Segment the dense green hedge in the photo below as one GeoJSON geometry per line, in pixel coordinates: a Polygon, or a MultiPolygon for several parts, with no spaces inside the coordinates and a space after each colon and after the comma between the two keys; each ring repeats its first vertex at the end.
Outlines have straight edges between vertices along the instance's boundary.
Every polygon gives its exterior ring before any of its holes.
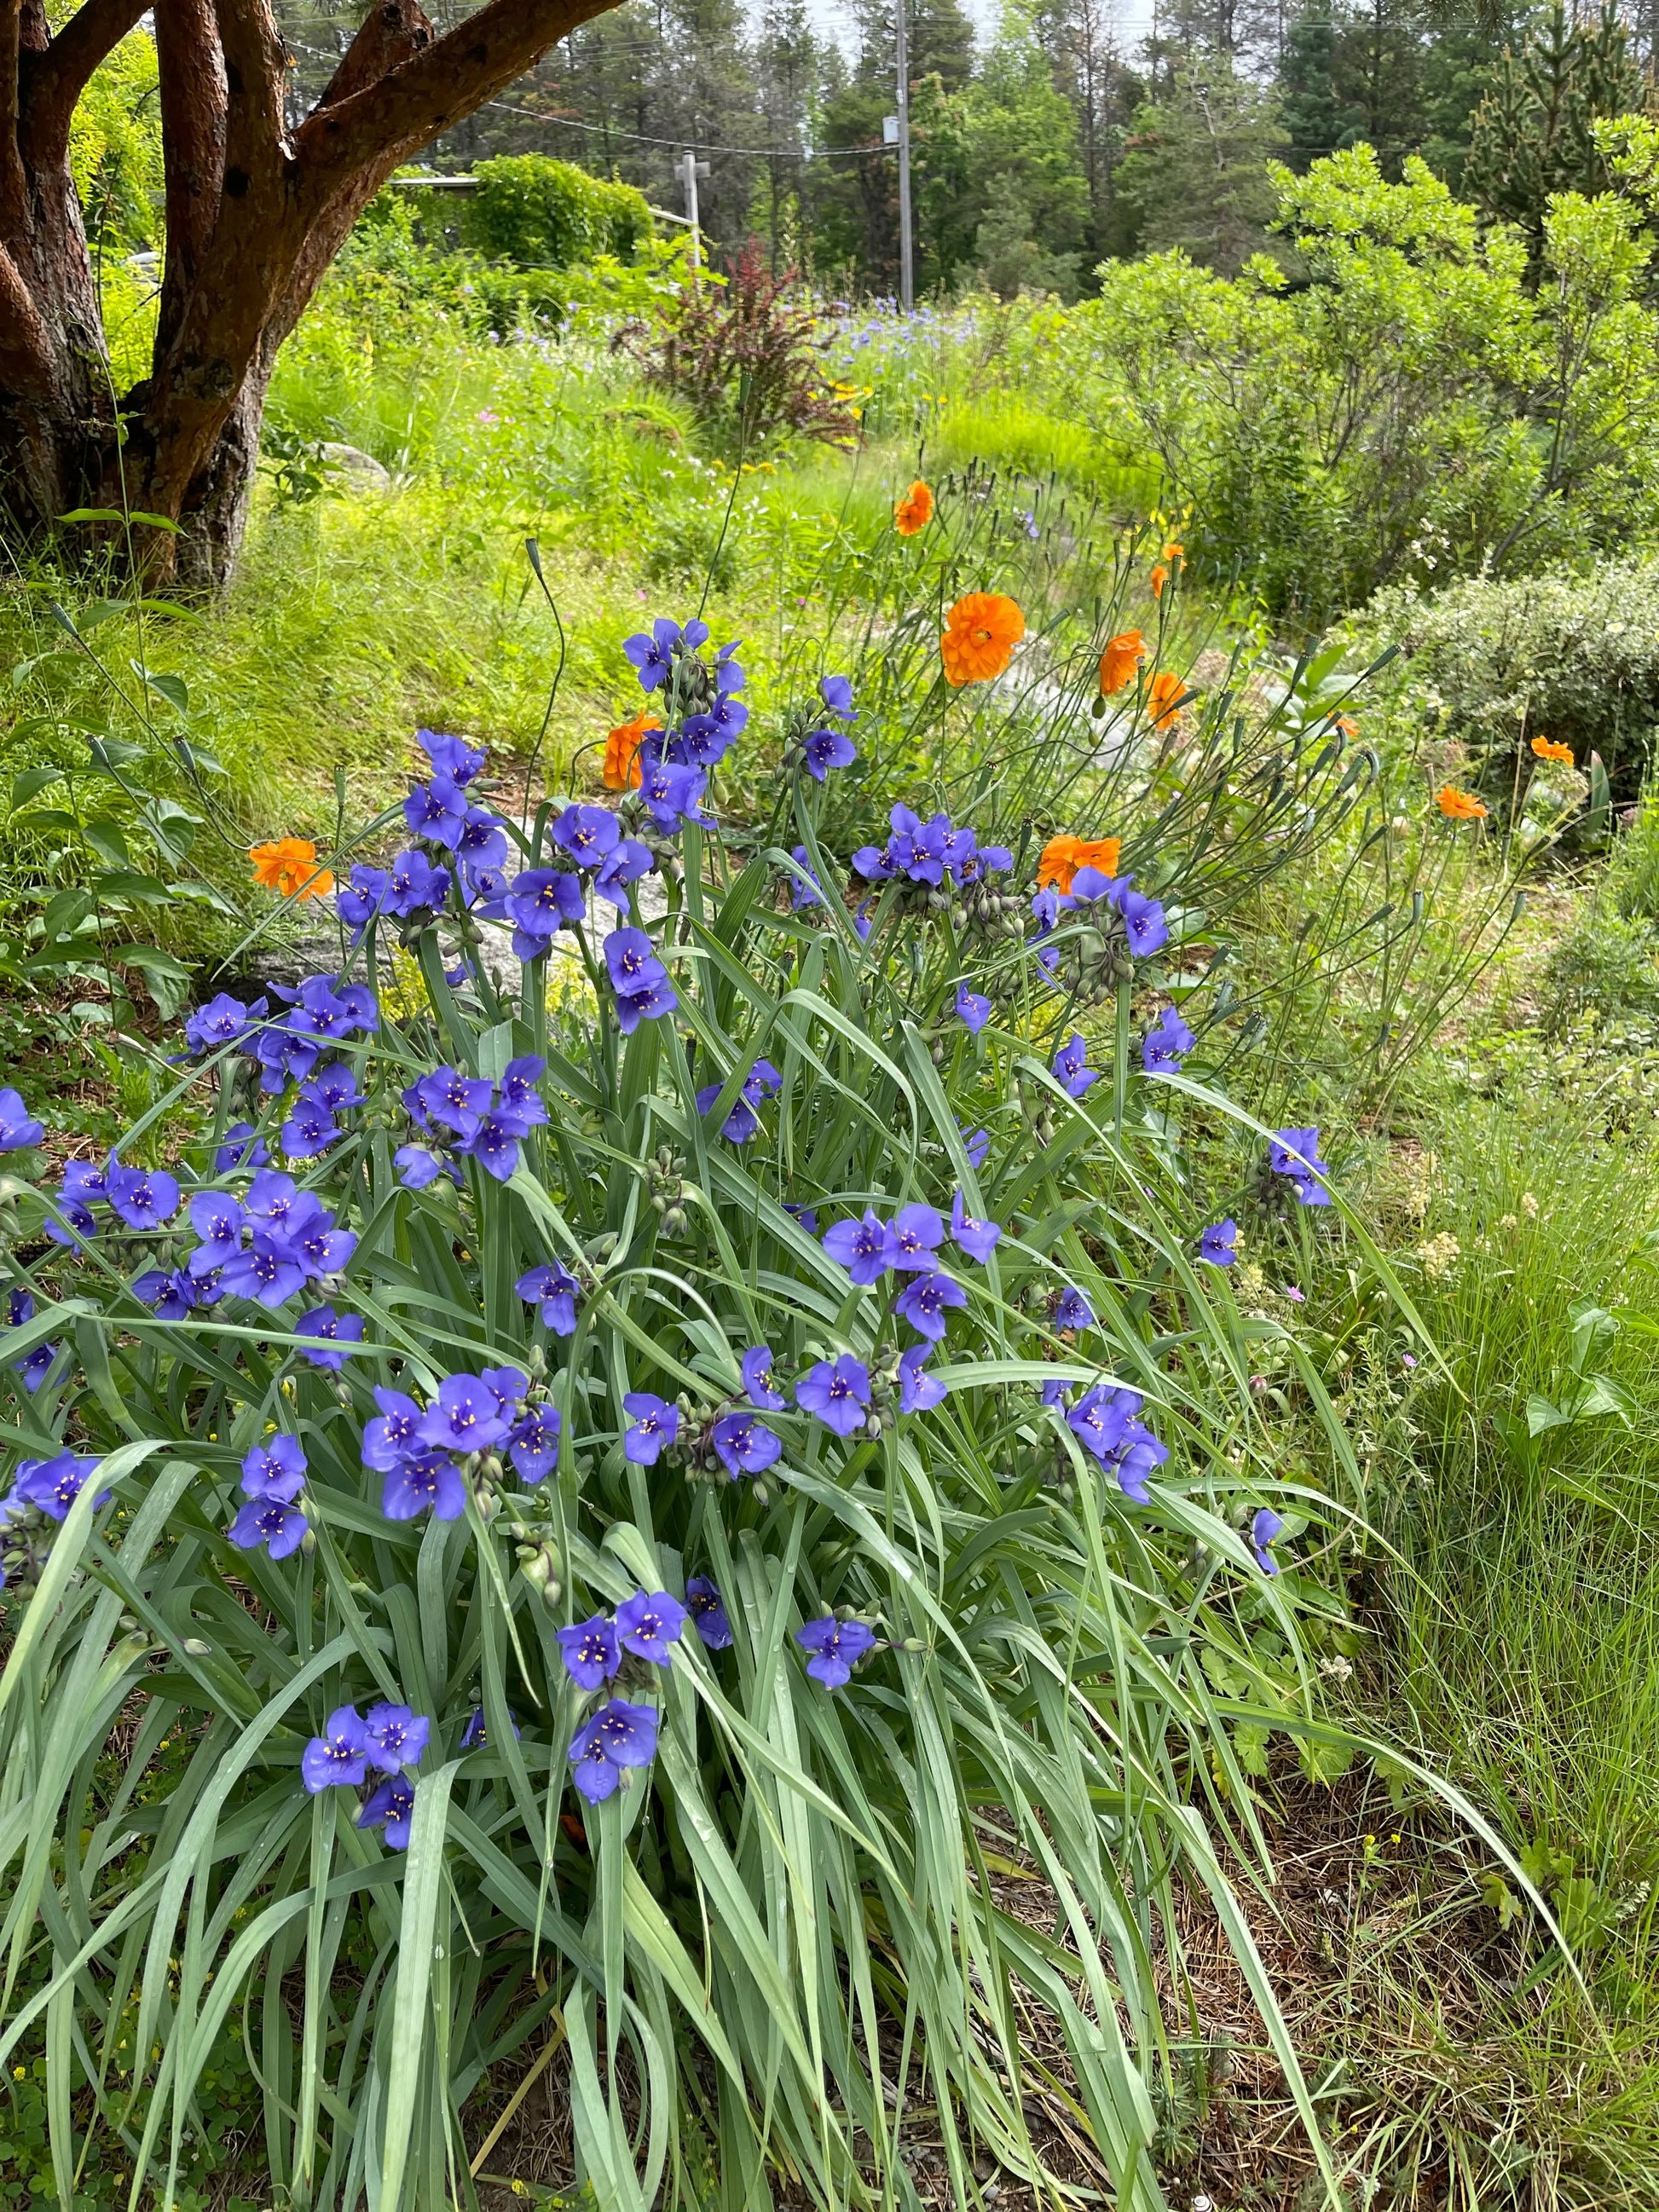
{"type": "Polygon", "coordinates": [[[626,259],[651,233],[651,216],[644,197],[634,187],[598,179],[569,164],[538,154],[495,157],[477,164],[477,191],[467,198],[462,215],[462,241],[492,258],[514,262],[521,267],[563,268],[606,254],[626,259]]]}

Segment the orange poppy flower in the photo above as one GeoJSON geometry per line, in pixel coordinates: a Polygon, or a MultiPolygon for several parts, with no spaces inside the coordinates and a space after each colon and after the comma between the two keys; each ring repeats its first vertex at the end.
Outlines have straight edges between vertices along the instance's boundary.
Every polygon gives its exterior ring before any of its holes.
{"type": "Polygon", "coordinates": [[[1163,550],[1163,557],[1167,562],[1179,562],[1184,555],[1184,547],[1179,541],[1171,541],[1165,544],[1163,550]]]}
{"type": "Polygon", "coordinates": [[[946,629],[940,640],[945,678],[954,687],[991,680],[1003,673],[1010,664],[1013,647],[1025,634],[1025,622],[1022,611],[1012,599],[996,593],[970,593],[959,599],[949,612],[946,629]]]}
{"type": "Polygon", "coordinates": [[[1116,696],[1133,678],[1146,651],[1142,633],[1138,629],[1119,634],[1109,640],[1099,660],[1099,681],[1102,696],[1108,697],[1116,696]]]}
{"type": "Polygon", "coordinates": [[[301,902],[331,894],[336,886],[332,872],[317,866],[317,848],[313,842],[297,838],[285,838],[249,848],[254,883],[276,890],[284,897],[298,897],[301,902]]]}
{"type": "Polygon", "coordinates": [[[647,731],[661,727],[657,719],[643,709],[637,716],[608,731],[602,774],[605,787],[616,791],[641,786],[642,774],[638,751],[647,731]]]}
{"type": "Polygon", "coordinates": [[[1188,693],[1186,679],[1170,672],[1161,672],[1153,676],[1147,694],[1147,702],[1152,726],[1160,728],[1179,723],[1181,708],[1188,693]]]}
{"type": "Polygon", "coordinates": [[[1117,837],[1091,842],[1062,833],[1048,840],[1040,854],[1036,878],[1039,888],[1053,886],[1063,893],[1069,892],[1077,874],[1085,868],[1092,868],[1106,877],[1115,877],[1121,844],[1117,837]]]}
{"type": "Polygon", "coordinates": [[[898,534],[908,537],[919,533],[933,519],[935,505],[933,494],[926,482],[916,480],[894,506],[894,523],[898,534]]]}
{"type": "Polygon", "coordinates": [[[1449,784],[1436,794],[1437,804],[1443,816],[1453,820],[1474,820],[1486,817],[1487,809],[1477,798],[1449,784]]]}
{"type": "Polygon", "coordinates": [[[1347,715],[1339,715],[1334,718],[1332,726],[1335,732],[1349,740],[1356,738],[1359,734],[1359,726],[1356,720],[1347,715]]]}
{"type": "Polygon", "coordinates": [[[1559,763],[1570,766],[1573,764],[1574,756],[1571,746],[1539,735],[1531,740],[1531,749],[1534,754],[1541,759],[1559,763]]]}
{"type": "Polygon", "coordinates": [[[1170,571],[1165,565],[1160,562],[1152,568],[1150,577],[1150,586],[1154,599],[1161,599],[1170,571]]]}

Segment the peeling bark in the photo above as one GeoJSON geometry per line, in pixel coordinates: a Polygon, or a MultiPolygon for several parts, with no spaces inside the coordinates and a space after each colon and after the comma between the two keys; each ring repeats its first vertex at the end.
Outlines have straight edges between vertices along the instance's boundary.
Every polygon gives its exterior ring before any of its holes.
{"type": "Polygon", "coordinates": [[[89,75],[142,14],[144,0],[88,0],[53,37],[39,0],[0,0],[0,526],[19,548],[46,542],[74,507],[125,507],[167,517],[181,531],[139,532],[148,575],[206,589],[226,580],[242,539],[265,394],[277,353],[364,206],[395,167],[522,74],[558,40],[616,0],[493,0],[441,39],[413,0],[383,0],[365,20],[317,107],[294,134],[285,129],[283,94],[286,58],[268,0],[155,0],[164,157],[166,254],[151,373],[131,393],[114,393],[68,150],[69,118],[89,75]]]}

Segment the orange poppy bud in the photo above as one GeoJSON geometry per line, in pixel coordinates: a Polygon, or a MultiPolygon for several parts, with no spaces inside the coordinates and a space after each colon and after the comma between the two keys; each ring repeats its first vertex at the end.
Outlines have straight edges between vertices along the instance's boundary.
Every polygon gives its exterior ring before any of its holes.
{"type": "Polygon", "coordinates": [[[1024,614],[1013,600],[1000,594],[970,593],[959,599],[951,610],[940,641],[945,678],[953,687],[991,680],[1003,673],[1010,664],[1013,647],[1026,633],[1024,614]]]}
{"type": "Polygon", "coordinates": [[[1116,876],[1121,842],[1115,838],[1087,842],[1062,832],[1049,840],[1040,854],[1036,878],[1039,888],[1053,887],[1068,893],[1079,872],[1091,867],[1106,877],[1116,876]]]}
{"type": "Polygon", "coordinates": [[[661,727],[656,718],[642,709],[640,714],[608,731],[602,773],[604,785],[607,789],[620,790],[641,786],[642,772],[638,752],[647,731],[661,727]]]}
{"type": "Polygon", "coordinates": [[[332,872],[317,866],[317,848],[310,840],[285,838],[249,848],[254,883],[276,890],[283,897],[296,897],[301,902],[331,894],[336,886],[332,872]]]}
{"type": "Polygon", "coordinates": [[[1146,652],[1143,634],[1138,629],[1121,633],[1109,640],[1099,660],[1100,690],[1103,696],[1113,697],[1132,680],[1146,652]]]}
{"type": "Polygon", "coordinates": [[[1486,817],[1487,809],[1477,798],[1449,784],[1436,794],[1437,804],[1443,816],[1451,820],[1474,820],[1486,817]]]}
{"type": "Polygon", "coordinates": [[[1531,740],[1531,749],[1534,754],[1541,759],[1559,763],[1570,766],[1573,764],[1574,756],[1571,746],[1539,735],[1531,740]]]}
{"type": "Polygon", "coordinates": [[[917,534],[931,521],[934,512],[934,495],[926,481],[916,480],[894,506],[894,526],[898,533],[907,537],[917,534]]]}
{"type": "Polygon", "coordinates": [[[1158,729],[1179,723],[1181,707],[1188,696],[1185,679],[1170,672],[1160,672],[1152,678],[1147,694],[1147,703],[1152,726],[1158,729]]]}

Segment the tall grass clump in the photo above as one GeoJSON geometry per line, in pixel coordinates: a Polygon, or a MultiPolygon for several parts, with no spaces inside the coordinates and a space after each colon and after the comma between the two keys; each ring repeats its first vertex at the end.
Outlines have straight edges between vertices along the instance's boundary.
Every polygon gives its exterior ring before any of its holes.
{"type": "MultiPolygon", "coordinates": [[[[34,1103],[0,1090],[10,1287],[5,1376],[0,2060],[42,2065],[53,2186],[67,2203],[94,2138],[115,2132],[131,2159],[131,2203],[169,2197],[192,2154],[208,2060],[228,2039],[258,2083],[259,2171],[293,2207],[467,2205],[496,2139],[483,2100],[549,2067],[569,2108],[576,2172],[603,2206],[765,2203],[779,2175],[823,2206],[918,2201],[903,2150],[914,2126],[941,2132],[956,2200],[975,2202],[986,2162],[1048,2185],[1038,2104],[1060,2108],[1122,2207],[1164,2205],[1151,2152],[1167,2053],[1158,1993],[1176,1883],[1200,1885],[1221,1916],[1310,2135],[1316,2118],[1229,1875],[1268,1866],[1234,1730],[1320,1724],[1303,1630],[1334,1614],[1313,1564],[1354,1509],[1356,1469],[1316,1369],[1287,1329],[1240,1311],[1229,1286],[1236,1246],[1365,1239],[1333,1199],[1316,1128],[1263,1129],[1208,1081],[1218,989],[1200,956],[1231,892],[1346,816],[1369,772],[1318,716],[1294,732],[1183,708],[1118,635],[1092,641],[1080,697],[1104,701],[1121,835],[1047,839],[1002,815],[994,755],[963,806],[918,781],[854,850],[828,832],[889,696],[822,667],[755,744],[738,648],[665,619],[623,641],[643,693],[604,750],[610,801],[492,805],[481,750],[423,731],[429,775],[327,853],[291,838],[253,855],[276,902],[333,900],[338,957],[298,988],[210,996],[190,1014],[171,1085],[113,1150],[45,1177],[34,1103]],[[1255,1385],[1269,1338],[1335,1480],[1328,1497],[1255,1385]],[[769,827],[727,838],[714,801],[744,751],[769,827]],[[1181,1147],[1183,1112],[1233,1133],[1206,1205],[1181,1147]],[[1053,1918],[1011,1909],[1010,1873],[1046,1884],[1053,1918]],[[1159,781],[1179,713],[1192,713],[1187,769],[1159,781]]],[[[992,696],[1024,623],[1006,596],[965,593],[933,638],[934,699],[992,696]]],[[[1076,671],[1049,674],[1056,725],[1078,720],[1076,671]]]]}

